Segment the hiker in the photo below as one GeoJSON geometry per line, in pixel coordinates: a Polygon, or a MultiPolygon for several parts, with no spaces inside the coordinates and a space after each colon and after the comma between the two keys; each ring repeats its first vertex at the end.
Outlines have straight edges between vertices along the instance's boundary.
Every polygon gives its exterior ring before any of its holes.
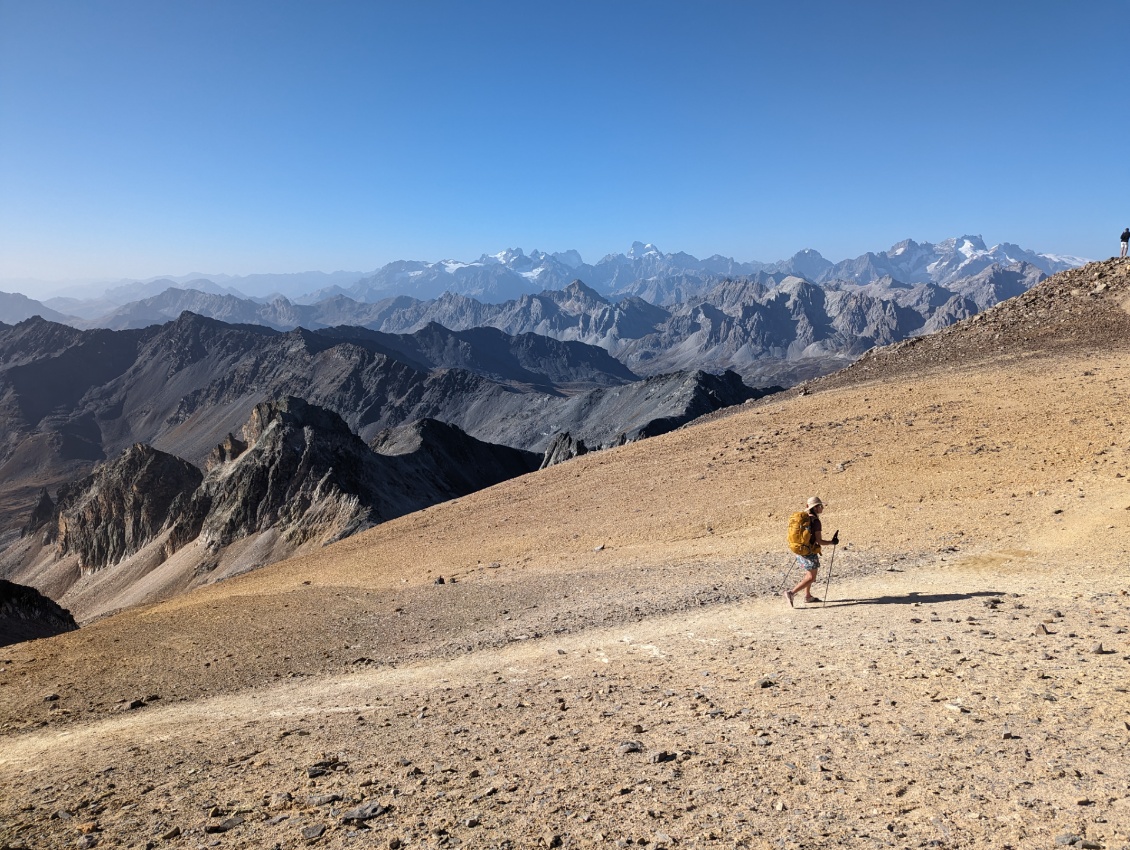
{"type": "Polygon", "coordinates": [[[795,553],[797,563],[805,570],[804,578],[791,590],[783,590],[783,595],[793,607],[795,595],[804,590],[806,604],[822,601],[811,594],[811,587],[816,580],[820,563],[819,558],[822,545],[838,545],[838,530],[830,540],[822,538],[822,525],[819,517],[824,507],[820,497],[813,496],[807,500],[807,511],[794,514],[790,521],[789,537],[791,550],[795,553]]]}
{"type": "Polygon", "coordinates": [[[1130,244],[1130,227],[1126,227],[1120,237],[1121,245],[1121,249],[1120,258],[1126,258],[1127,256],[1128,244],[1130,244]]]}

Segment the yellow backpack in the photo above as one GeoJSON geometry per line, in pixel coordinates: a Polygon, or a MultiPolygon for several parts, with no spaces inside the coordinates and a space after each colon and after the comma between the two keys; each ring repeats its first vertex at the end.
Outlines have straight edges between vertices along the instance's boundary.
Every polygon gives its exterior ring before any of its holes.
{"type": "Polygon", "coordinates": [[[813,516],[807,511],[795,512],[790,517],[788,531],[788,542],[790,550],[797,555],[809,556],[820,553],[820,547],[814,542],[811,523],[813,516]]]}

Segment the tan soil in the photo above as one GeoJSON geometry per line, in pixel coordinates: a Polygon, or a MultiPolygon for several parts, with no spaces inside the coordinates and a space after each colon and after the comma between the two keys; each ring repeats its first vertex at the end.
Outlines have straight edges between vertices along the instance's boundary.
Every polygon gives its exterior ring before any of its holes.
{"type": "Polygon", "coordinates": [[[0,845],[42,848],[86,846],[376,847],[693,846],[744,847],[1049,847],[1068,833],[1107,848],[1130,846],[1130,596],[1130,486],[1128,480],[1130,361],[1127,266],[1107,262],[1064,276],[957,329],[865,359],[848,371],[663,437],[589,456],[396,521],[332,547],[152,606],[101,619],[76,633],[0,650],[0,845]],[[792,608],[778,595],[789,563],[781,546],[788,514],[814,492],[826,500],[825,529],[841,528],[828,605],[792,608]],[[360,827],[343,815],[366,800],[392,807],[360,827]]]}

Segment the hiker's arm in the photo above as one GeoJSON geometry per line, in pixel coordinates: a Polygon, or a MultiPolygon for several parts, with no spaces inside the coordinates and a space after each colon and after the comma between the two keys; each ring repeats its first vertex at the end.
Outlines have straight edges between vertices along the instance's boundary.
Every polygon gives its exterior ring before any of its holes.
{"type": "Polygon", "coordinates": [[[827,545],[837,545],[839,541],[838,540],[838,529],[831,539],[821,539],[817,542],[822,546],[827,545]]]}

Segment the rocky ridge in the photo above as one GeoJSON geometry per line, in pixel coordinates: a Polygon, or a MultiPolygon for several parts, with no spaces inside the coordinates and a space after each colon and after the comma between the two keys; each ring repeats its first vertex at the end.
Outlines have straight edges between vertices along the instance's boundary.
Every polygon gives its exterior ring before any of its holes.
{"type": "Polygon", "coordinates": [[[872,252],[834,264],[812,249],[804,249],[790,258],[776,263],[742,262],[717,255],[701,260],[685,252],[664,252],[651,243],[635,242],[627,252],[607,255],[595,264],[584,263],[580,257],[534,251],[529,255],[515,248],[468,263],[449,261],[434,263],[403,261],[390,264],[341,292],[361,301],[374,301],[390,296],[407,295],[427,299],[451,291],[493,304],[523,296],[534,286],[553,290],[577,278],[614,299],[639,295],[656,304],[673,304],[704,292],[723,278],[763,273],[799,276],[820,284],[841,279],[866,284],[888,275],[910,284],[928,282],[944,285],[978,274],[992,265],[1006,266],[1027,263],[1050,275],[1083,261],[1036,253],[1007,242],[989,247],[979,235],[966,235],[931,243],[906,239],[883,252],[872,252]]]}
{"type": "Polygon", "coordinates": [[[583,439],[574,439],[569,432],[560,432],[554,438],[547,449],[540,468],[543,469],[588,453],[588,449],[583,439]]]}
{"type": "MultiPolygon", "coordinates": [[[[92,475],[60,488],[43,541],[54,544],[55,556],[60,559],[75,554],[80,574],[86,574],[116,563],[137,552],[160,533],[179,521],[203,478],[201,471],[188,462],[143,444],[135,444],[113,461],[99,466],[92,475]]],[[[31,527],[43,513],[38,505],[25,529],[31,527]]]]}
{"type": "Polygon", "coordinates": [[[537,468],[539,456],[478,441],[453,426],[433,421],[418,422],[382,433],[370,449],[336,414],[293,397],[256,405],[239,438],[231,435],[211,453],[206,474],[185,461],[139,443],[83,479],[63,487],[48,517],[41,502],[23,540],[0,556],[0,570],[5,575],[44,586],[83,616],[120,607],[140,592],[142,600],[164,598],[191,586],[214,581],[282,559],[305,547],[323,546],[395,517],[493,485],[537,468]]]}
{"type": "Polygon", "coordinates": [[[894,369],[901,373],[914,369],[975,363],[988,359],[1036,353],[1051,354],[1073,348],[1085,349],[1104,345],[1123,334],[1130,336],[1130,313],[1126,309],[1130,296],[1130,266],[1116,258],[1065,271],[955,326],[866,353],[856,364],[840,373],[823,378],[812,386],[836,386],[863,378],[874,379],[894,369]]]}
{"type": "MultiPolygon", "coordinates": [[[[637,374],[650,375],[685,369],[736,370],[749,380],[789,383],[844,366],[863,351],[944,327],[1021,292],[1046,277],[1045,271],[1030,262],[986,263],[969,261],[934,279],[924,271],[891,263],[870,271],[855,269],[846,279],[815,274],[814,281],[783,268],[727,278],[712,273],[690,285],[660,292],[654,280],[610,297],[578,280],[536,294],[524,293],[501,303],[480,301],[465,293],[446,292],[426,301],[399,295],[372,303],[336,296],[328,301],[306,306],[247,302],[240,319],[285,330],[300,326],[322,328],[331,323],[358,325],[383,333],[421,335],[434,325],[480,335],[493,327],[515,337],[531,335],[603,348],[637,374]],[[912,275],[910,282],[893,276],[892,272],[912,275]]],[[[232,297],[170,290],[159,298],[160,310],[128,313],[106,323],[113,327],[139,327],[175,316],[184,308],[226,320],[237,314],[229,308],[232,297]]],[[[420,357],[424,346],[413,342],[414,356],[420,357]]]]}

